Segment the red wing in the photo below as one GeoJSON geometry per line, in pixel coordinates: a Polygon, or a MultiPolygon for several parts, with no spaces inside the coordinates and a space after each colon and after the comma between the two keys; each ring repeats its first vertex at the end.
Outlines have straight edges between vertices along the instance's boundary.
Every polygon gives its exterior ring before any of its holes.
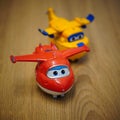
{"type": "Polygon", "coordinates": [[[89,50],[89,49],[85,44],[84,46],[75,48],[73,48],[66,50],[63,51],[63,56],[67,58],[76,54],[79,53],[86,51],[87,53],[89,50]]]}
{"type": "Polygon", "coordinates": [[[30,54],[30,55],[16,56],[10,56],[10,58],[13,63],[20,62],[40,62],[45,61],[52,58],[53,57],[52,54],[46,54],[48,55],[42,54],[30,54]]]}

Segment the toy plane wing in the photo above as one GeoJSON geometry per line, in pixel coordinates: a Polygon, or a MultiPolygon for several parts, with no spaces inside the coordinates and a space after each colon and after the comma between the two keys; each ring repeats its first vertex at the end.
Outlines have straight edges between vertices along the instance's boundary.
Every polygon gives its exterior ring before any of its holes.
{"type": "Polygon", "coordinates": [[[50,27],[46,28],[45,30],[39,29],[38,28],[39,32],[41,32],[43,35],[48,36],[51,38],[54,38],[54,36],[57,32],[57,31],[50,27]]]}
{"type": "Polygon", "coordinates": [[[85,52],[89,52],[90,51],[88,47],[85,45],[84,46],[76,48],[72,48],[67,50],[65,50],[62,52],[64,57],[68,58],[69,57],[74,55],[78,53],[85,52]]]}
{"type": "Polygon", "coordinates": [[[47,61],[49,59],[53,58],[53,55],[52,54],[47,54],[47,53],[46,54],[30,54],[30,55],[23,55],[23,56],[12,56],[11,54],[10,58],[13,63],[16,63],[16,62],[43,62],[43,61],[47,61]],[[46,54],[47,54],[47,55],[46,54]]]}

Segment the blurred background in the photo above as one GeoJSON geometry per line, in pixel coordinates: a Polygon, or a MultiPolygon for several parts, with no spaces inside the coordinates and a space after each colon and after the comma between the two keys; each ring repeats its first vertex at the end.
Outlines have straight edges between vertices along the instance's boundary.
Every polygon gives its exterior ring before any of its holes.
{"type": "Polygon", "coordinates": [[[3,120],[119,120],[120,118],[120,75],[120,29],[119,31],[120,23],[120,1],[118,0],[61,0],[57,1],[53,0],[0,0],[0,119],[3,120]],[[87,29],[84,30],[85,34],[90,40],[90,46],[91,52],[89,53],[78,61],[74,63],[71,63],[75,76],[75,84],[72,90],[62,98],[54,99],[49,95],[41,91],[36,85],[34,69],[35,69],[36,63],[18,63],[14,65],[10,62],[9,57],[11,54],[15,55],[28,54],[33,52],[35,47],[40,43],[45,44],[49,44],[48,38],[37,31],[39,28],[44,29],[48,26],[48,20],[47,11],[49,7],[53,8],[58,16],[65,18],[72,21],[75,17],[85,17],[91,12],[95,17],[95,21],[88,25],[87,29]]]}

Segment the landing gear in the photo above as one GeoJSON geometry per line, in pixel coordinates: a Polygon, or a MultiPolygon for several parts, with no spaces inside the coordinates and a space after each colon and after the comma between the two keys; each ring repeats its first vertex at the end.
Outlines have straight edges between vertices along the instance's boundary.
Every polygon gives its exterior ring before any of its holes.
{"type": "Polygon", "coordinates": [[[61,97],[64,97],[66,95],[62,94],[61,97]]]}
{"type": "Polygon", "coordinates": [[[53,95],[54,100],[55,99],[59,97],[64,97],[64,94],[60,94],[62,95],[53,95]]]}
{"type": "Polygon", "coordinates": [[[53,95],[53,98],[56,99],[57,97],[57,95],[53,95]]]}

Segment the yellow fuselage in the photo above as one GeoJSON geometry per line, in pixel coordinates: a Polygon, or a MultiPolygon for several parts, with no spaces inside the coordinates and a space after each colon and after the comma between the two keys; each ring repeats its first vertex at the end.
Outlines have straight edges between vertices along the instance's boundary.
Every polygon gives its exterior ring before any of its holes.
{"type": "MultiPolygon", "coordinates": [[[[63,18],[56,16],[52,8],[49,8],[48,11],[49,24],[48,28],[47,28],[44,30],[40,30],[41,33],[45,35],[50,37],[50,41],[56,45],[59,50],[63,50],[77,47],[81,47],[83,45],[87,45],[88,47],[88,42],[89,42],[87,37],[84,34],[82,28],[91,22],[92,22],[94,17],[92,15],[88,15],[87,18],[79,18],[77,17],[70,21],[64,18],[63,18]]],[[[74,60],[81,58],[84,54],[85,56],[85,52],[81,52],[83,53],[80,53],[69,58],[69,59],[73,61],[74,60]]]]}

